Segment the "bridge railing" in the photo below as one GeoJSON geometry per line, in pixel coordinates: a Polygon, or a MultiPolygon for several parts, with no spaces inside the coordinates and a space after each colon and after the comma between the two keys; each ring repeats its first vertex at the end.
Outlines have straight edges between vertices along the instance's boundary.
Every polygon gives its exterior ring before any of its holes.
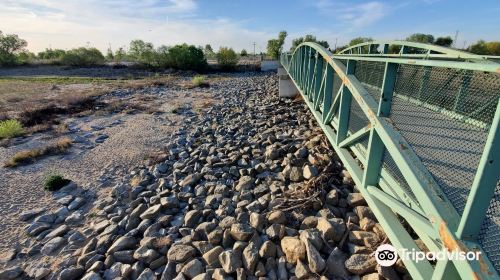
{"type": "Polygon", "coordinates": [[[415,279],[443,278],[497,278],[500,267],[500,166],[500,65],[484,57],[434,46],[404,42],[375,42],[384,51],[377,53],[372,45],[362,44],[335,56],[315,43],[303,43],[291,54],[282,54],[281,63],[290,76],[379,221],[395,247],[419,250],[415,242],[415,234],[432,251],[446,250],[475,251],[481,252],[479,260],[430,262],[424,261],[404,260],[406,266],[415,279]],[[391,45],[402,45],[398,56],[385,53],[391,45]],[[398,220],[403,218],[413,229],[407,230],[398,220]],[[413,54],[427,54],[420,57],[413,54]]]}

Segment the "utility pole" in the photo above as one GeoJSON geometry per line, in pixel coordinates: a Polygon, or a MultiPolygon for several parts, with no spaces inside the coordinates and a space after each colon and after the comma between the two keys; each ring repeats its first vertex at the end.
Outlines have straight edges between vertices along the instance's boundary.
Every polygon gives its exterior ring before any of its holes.
{"type": "Polygon", "coordinates": [[[454,40],[453,43],[454,47],[457,48],[458,44],[457,40],[459,32],[459,30],[457,30],[455,34],[454,40]]]}
{"type": "Polygon", "coordinates": [[[335,38],[335,43],[334,52],[335,52],[337,48],[337,44],[338,38],[335,38]]]}
{"type": "Polygon", "coordinates": [[[253,49],[254,59],[256,54],[255,52],[256,42],[253,42],[253,49]]]}

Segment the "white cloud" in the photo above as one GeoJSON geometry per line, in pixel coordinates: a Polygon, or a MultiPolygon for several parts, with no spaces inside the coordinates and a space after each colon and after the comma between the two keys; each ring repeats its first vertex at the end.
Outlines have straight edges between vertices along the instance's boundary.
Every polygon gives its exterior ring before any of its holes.
{"type": "Polygon", "coordinates": [[[361,3],[355,3],[343,1],[325,0],[318,0],[314,4],[320,12],[335,17],[343,25],[352,28],[359,28],[367,26],[380,20],[389,14],[390,8],[387,4],[379,1],[372,1],[361,3]]]}
{"type": "Polygon", "coordinates": [[[122,1],[116,0],[88,0],[84,1],[68,0],[64,1],[54,0],[28,0],[8,1],[0,6],[1,29],[5,33],[12,33],[17,34],[28,41],[28,48],[32,51],[40,51],[48,47],[67,49],[86,45],[88,41],[93,46],[105,50],[111,42],[113,49],[123,46],[127,46],[131,39],[142,39],[153,43],[157,46],[162,44],[169,45],[185,42],[191,44],[200,45],[211,44],[215,48],[222,46],[229,46],[238,50],[242,48],[253,49],[252,42],[257,42],[257,51],[264,50],[266,40],[271,36],[275,35],[243,28],[239,23],[228,19],[205,19],[197,17],[198,5],[194,0],[145,0],[141,1],[129,0],[122,1]]]}

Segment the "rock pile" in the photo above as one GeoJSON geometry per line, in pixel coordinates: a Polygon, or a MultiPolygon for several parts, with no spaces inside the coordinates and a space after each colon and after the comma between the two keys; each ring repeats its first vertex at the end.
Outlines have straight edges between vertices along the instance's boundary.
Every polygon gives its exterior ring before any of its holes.
{"type": "Polygon", "coordinates": [[[26,220],[36,217],[26,231],[40,242],[26,254],[59,254],[60,266],[11,267],[1,273],[3,279],[13,279],[23,273],[37,279],[165,279],[348,279],[359,277],[363,279],[396,279],[409,276],[400,262],[393,268],[378,268],[372,253],[387,238],[360,194],[356,192],[349,175],[342,167],[302,100],[278,100],[276,77],[272,74],[242,74],[212,86],[215,96],[224,101],[205,114],[186,117],[186,127],[178,132],[175,141],[168,146],[168,158],[163,162],[131,170],[130,175],[131,180],[114,186],[109,197],[98,198],[93,203],[92,217],[86,213],[86,225],[77,230],[71,229],[71,224],[81,222],[83,214],[76,211],[87,199],[70,193],[60,197],[58,201],[66,206],[57,213],[43,214],[39,208],[24,215],[26,220]]]}

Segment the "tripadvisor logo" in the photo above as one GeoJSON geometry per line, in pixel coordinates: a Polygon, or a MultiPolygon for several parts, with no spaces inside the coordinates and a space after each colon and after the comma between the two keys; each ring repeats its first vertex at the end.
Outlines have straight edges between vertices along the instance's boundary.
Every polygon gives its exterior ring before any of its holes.
{"type": "Polygon", "coordinates": [[[403,248],[397,250],[396,248],[389,244],[383,244],[378,247],[375,253],[375,258],[378,264],[382,266],[391,266],[395,264],[397,260],[398,256],[403,260],[412,260],[417,263],[424,260],[433,261],[448,260],[453,261],[457,260],[460,261],[464,261],[479,260],[481,252],[479,251],[469,251],[469,252],[454,250],[456,251],[451,251],[443,250],[436,252],[428,251],[430,252],[424,252],[417,250],[413,248],[410,250],[403,248]]]}
{"type": "Polygon", "coordinates": [[[387,266],[391,266],[396,263],[397,259],[397,254],[396,250],[392,245],[388,244],[383,244],[378,247],[375,253],[375,258],[377,262],[379,265],[387,267],[387,266]]]}

